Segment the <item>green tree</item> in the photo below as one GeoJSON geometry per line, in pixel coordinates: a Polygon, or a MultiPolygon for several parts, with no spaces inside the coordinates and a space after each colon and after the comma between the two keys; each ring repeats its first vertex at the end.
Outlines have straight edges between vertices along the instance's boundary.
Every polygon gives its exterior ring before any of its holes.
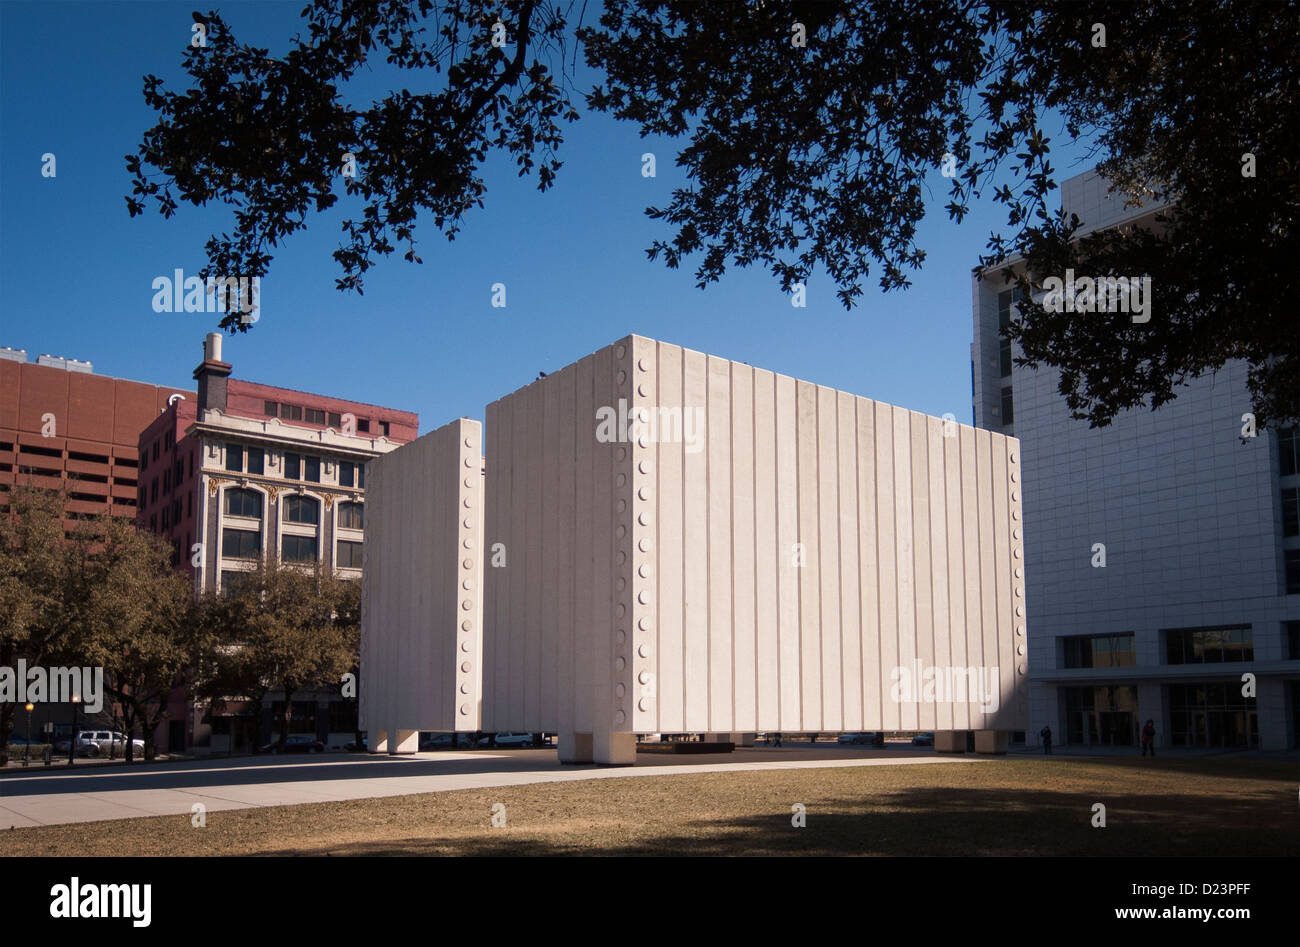
{"type": "Polygon", "coordinates": [[[283,692],[285,708],[279,722],[278,744],[282,750],[286,744],[293,696],[304,690],[335,686],[343,674],[357,665],[359,646],[359,590],[357,583],[340,579],[325,563],[282,563],[273,556],[259,560],[253,570],[231,590],[205,600],[206,622],[217,638],[207,670],[201,675],[200,692],[213,699],[241,695],[260,707],[269,693],[283,692]]]}
{"type": "MultiPolygon", "coordinates": [[[[916,238],[934,172],[953,160],[944,209],[957,222],[986,194],[1007,208],[1007,231],[990,235],[984,267],[1020,253],[1030,280],[1052,274],[1069,253],[1096,276],[1107,266],[1147,267],[1159,316],[1139,331],[1084,317],[1060,321],[1029,305],[1015,328],[1029,363],[1061,368],[1061,389],[1077,415],[1105,425],[1124,407],[1167,401],[1182,380],[1236,358],[1246,359],[1258,423],[1300,419],[1296,339],[1297,83],[1300,5],[1153,0],[1131,3],[898,2],[607,0],[597,25],[571,23],[576,5],[528,0],[383,1],[314,0],[303,11],[306,29],[281,58],[240,43],[218,14],[194,15],[207,26],[207,45],[185,52],[193,87],[178,95],[146,76],[144,97],[160,118],[126,162],[135,182],[127,210],[138,215],[150,199],[169,217],[182,202],[221,201],[235,209],[236,227],[208,241],[208,275],[264,275],[274,247],[345,193],[360,202],[360,214],[344,221],[338,287],[361,291],[364,271],[400,244],[415,262],[415,226],[421,211],[450,239],[486,190],[478,171],[491,151],[505,152],[545,190],[555,178],[564,123],[578,118],[568,87],[577,73],[575,39],[603,80],[584,96],[586,105],[682,142],[676,159],[689,181],[647,214],[672,230],[647,252],[674,268],[698,257],[694,279],[704,288],[734,266],[764,265],[786,290],[823,268],[850,309],[873,272],[885,291],[904,288],[926,257],[916,238]],[[1171,201],[1159,225],[1074,246],[1072,224],[1050,209],[1052,133],[1058,123],[1065,139],[1092,143],[1099,165],[1126,199],[1171,201]],[[347,104],[344,86],[373,55],[412,75],[423,89],[402,88],[362,107],[347,104]],[[364,170],[344,176],[345,153],[364,170]],[[1254,177],[1241,173],[1250,154],[1254,177]]],[[[232,331],[248,329],[233,312],[222,321],[232,331]]]]}

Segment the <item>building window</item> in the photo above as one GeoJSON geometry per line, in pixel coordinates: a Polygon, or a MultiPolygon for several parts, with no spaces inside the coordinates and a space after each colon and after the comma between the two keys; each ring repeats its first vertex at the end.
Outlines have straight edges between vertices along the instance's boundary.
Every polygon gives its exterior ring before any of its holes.
{"type": "Polygon", "coordinates": [[[163,508],[161,515],[161,527],[164,531],[168,529],[170,525],[170,508],[163,508]]]}
{"type": "Polygon", "coordinates": [[[338,511],[338,524],[340,528],[363,530],[364,505],[356,502],[344,502],[339,504],[338,511]]]}
{"type": "Polygon", "coordinates": [[[1014,410],[1012,392],[1012,386],[1002,387],[1001,394],[1001,422],[1004,427],[1012,424],[1014,420],[1014,410]]]}
{"type": "Polygon", "coordinates": [[[303,456],[303,472],[302,479],[306,481],[320,483],[320,458],[312,456],[303,456]]]}
{"type": "Polygon", "coordinates": [[[357,419],[357,431],[364,433],[370,433],[370,419],[357,419]]]}
{"type": "Polygon", "coordinates": [[[304,420],[308,423],[321,425],[325,425],[325,411],[308,408],[304,410],[304,420]]]}
{"type": "Polygon", "coordinates": [[[233,594],[237,592],[254,578],[257,573],[243,571],[221,570],[221,583],[222,591],[233,594]]]}
{"type": "Polygon", "coordinates": [[[1291,476],[1300,472],[1300,427],[1291,427],[1279,431],[1279,442],[1280,468],[1281,476],[1291,476]]]}
{"type": "Polygon", "coordinates": [[[260,549],[260,531],[225,528],[222,531],[222,556],[228,558],[252,559],[257,557],[260,549]]]}
{"type": "Polygon", "coordinates": [[[272,401],[264,401],[264,414],[270,417],[277,417],[279,410],[279,403],[272,401]]]}
{"type": "Polygon", "coordinates": [[[158,494],[158,484],[159,482],[157,477],[152,479],[151,488],[151,497],[150,502],[152,503],[157,502],[158,494]]]}
{"type": "Polygon", "coordinates": [[[1286,636],[1288,660],[1300,660],[1300,621],[1288,621],[1284,623],[1286,636]]]}
{"type": "Polygon", "coordinates": [[[338,544],[338,566],[342,568],[362,568],[362,562],[363,544],[360,542],[340,540],[338,544]]]}
{"type": "Polygon", "coordinates": [[[342,425],[341,418],[341,414],[330,412],[328,415],[328,426],[337,431],[341,430],[342,425]]]}
{"type": "Polygon", "coordinates": [[[1011,340],[1004,338],[1000,340],[999,354],[1000,376],[1007,377],[1011,375],[1013,366],[1011,340]]]}
{"type": "Polygon", "coordinates": [[[163,487],[162,487],[164,495],[165,495],[171,492],[171,470],[165,470],[163,476],[163,487]]]}
{"type": "Polygon", "coordinates": [[[186,494],[186,518],[192,516],[192,500],[193,496],[192,492],[186,494]]]}
{"type": "Polygon", "coordinates": [[[294,453],[286,453],[284,456],[284,477],[288,479],[301,479],[301,455],[294,453]]]}
{"type": "Polygon", "coordinates": [[[195,451],[191,450],[188,463],[189,477],[192,478],[194,473],[194,452],[195,451]]]}
{"type": "Polygon", "coordinates": [[[387,421],[379,421],[379,433],[383,436],[387,437],[390,431],[389,422],[387,421]]]}
{"type": "Polygon", "coordinates": [[[256,491],[248,489],[236,488],[225,491],[225,515],[255,518],[260,518],[262,514],[262,495],[256,491]]]}
{"type": "Polygon", "coordinates": [[[1133,633],[1116,635],[1086,636],[1064,638],[1064,668],[1076,668],[1130,667],[1137,665],[1133,633]]]}
{"type": "Polygon", "coordinates": [[[285,497],[284,512],[286,522],[310,525],[319,525],[319,502],[314,498],[290,494],[285,497]]]}
{"type": "Polygon", "coordinates": [[[1168,664],[1235,663],[1253,660],[1253,635],[1250,626],[1225,628],[1165,630],[1168,664]]]}
{"type": "Polygon", "coordinates": [[[1287,537],[1294,537],[1300,535],[1300,487],[1292,487],[1281,490],[1282,502],[1283,535],[1287,537]]]}
{"type": "Polygon", "coordinates": [[[156,462],[159,458],[159,454],[160,442],[155,441],[152,447],[152,459],[156,462]]]}
{"type": "Polygon", "coordinates": [[[294,453],[285,453],[285,471],[284,476],[289,479],[302,480],[320,483],[320,461],[318,457],[305,456],[294,453]]]}
{"type": "Polygon", "coordinates": [[[1241,747],[1258,746],[1258,725],[1255,699],[1241,696],[1240,682],[1184,685],[1169,685],[1171,741],[1175,746],[1241,747]]]}
{"type": "Polygon", "coordinates": [[[255,447],[249,447],[247,450],[247,473],[251,474],[262,475],[264,472],[264,453],[262,449],[255,447]]]}
{"type": "Polygon", "coordinates": [[[365,489],[365,476],[366,464],[358,464],[357,469],[357,487],[361,489],[365,489]]]}
{"type": "Polygon", "coordinates": [[[282,541],[281,558],[287,562],[300,562],[313,561],[318,558],[318,545],[316,536],[306,536],[284,535],[282,541]]]}
{"type": "Polygon", "coordinates": [[[284,420],[301,421],[303,417],[303,409],[301,406],[288,404],[280,404],[280,417],[284,420]]]}
{"type": "Polygon", "coordinates": [[[1285,587],[1287,595],[1300,594],[1300,549],[1286,549],[1284,555],[1285,587]]]}
{"type": "Polygon", "coordinates": [[[243,472],[243,447],[232,444],[226,444],[226,457],[225,470],[235,472],[243,472]]]}
{"type": "Polygon", "coordinates": [[[348,487],[354,487],[356,478],[355,473],[356,464],[349,462],[341,461],[338,463],[339,471],[339,482],[341,486],[348,487]]]}
{"type": "Polygon", "coordinates": [[[1096,687],[1064,687],[1066,704],[1067,742],[1072,744],[1133,745],[1136,741],[1138,728],[1137,715],[1137,689],[1133,686],[1100,686],[1096,687]]]}

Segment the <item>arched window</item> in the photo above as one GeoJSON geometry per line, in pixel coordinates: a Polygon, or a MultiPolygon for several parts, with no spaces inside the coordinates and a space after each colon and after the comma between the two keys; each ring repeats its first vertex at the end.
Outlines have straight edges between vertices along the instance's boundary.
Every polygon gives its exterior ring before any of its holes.
{"type": "Polygon", "coordinates": [[[360,530],[364,528],[364,505],[361,503],[348,501],[339,504],[338,513],[338,524],[340,528],[360,530]]]}
{"type": "Polygon", "coordinates": [[[299,524],[318,525],[320,516],[320,504],[317,499],[310,497],[293,494],[289,494],[285,499],[284,506],[284,513],[286,522],[299,524]]]}
{"type": "Polygon", "coordinates": [[[233,488],[225,491],[225,515],[260,518],[262,514],[262,495],[257,491],[241,488],[233,488]]]}

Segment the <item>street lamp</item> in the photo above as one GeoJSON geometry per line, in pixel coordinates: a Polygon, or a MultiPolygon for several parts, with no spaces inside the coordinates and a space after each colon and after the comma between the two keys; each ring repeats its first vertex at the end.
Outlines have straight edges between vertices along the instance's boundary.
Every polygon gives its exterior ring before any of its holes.
{"type": "Polygon", "coordinates": [[[32,713],[34,709],[34,703],[28,702],[24,705],[28,715],[27,734],[27,744],[25,748],[24,762],[23,763],[24,767],[29,765],[30,754],[32,713]]]}
{"type": "Polygon", "coordinates": [[[80,695],[73,695],[72,700],[74,708],[74,717],[70,743],[69,755],[69,759],[68,763],[69,767],[73,767],[76,749],[78,728],[79,728],[79,712],[81,703],[81,699],[80,695]]]}

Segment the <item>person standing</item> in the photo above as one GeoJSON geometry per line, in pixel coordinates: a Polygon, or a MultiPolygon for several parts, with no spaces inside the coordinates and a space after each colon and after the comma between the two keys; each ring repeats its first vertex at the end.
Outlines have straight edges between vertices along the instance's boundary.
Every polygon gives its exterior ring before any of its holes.
{"type": "Polygon", "coordinates": [[[1051,755],[1052,751],[1052,734],[1049,726],[1045,725],[1040,732],[1040,737],[1044,745],[1045,755],[1051,755]]]}
{"type": "Polygon", "coordinates": [[[1148,750],[1153,759],[1155,755],[1154,748],[1154,743],[1155,729],[1153,720],[1148,719],[1141,732],[1142,756],[1146,757],[1148,750]]]}

